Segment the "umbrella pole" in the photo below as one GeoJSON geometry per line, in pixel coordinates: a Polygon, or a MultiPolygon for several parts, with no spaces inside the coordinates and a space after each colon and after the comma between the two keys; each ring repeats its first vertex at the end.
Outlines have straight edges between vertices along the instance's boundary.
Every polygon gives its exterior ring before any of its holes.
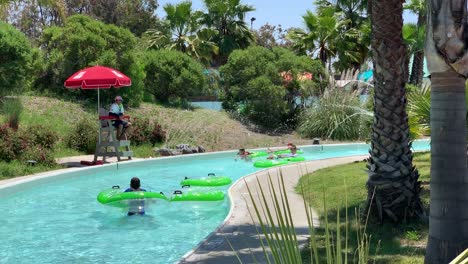
{"type": "MultiPolygon", "coordinates": [[[[99,90],[100,92],[99,86],[97,90],[98,92],[98,108],[97,110],[98,114],[98,119],[100,115],[99,110],[100,112],[100,94],[99,90]]],[[[99,133],[98,142],[99,145],[101,142],[101,133],[99,133]]]]}

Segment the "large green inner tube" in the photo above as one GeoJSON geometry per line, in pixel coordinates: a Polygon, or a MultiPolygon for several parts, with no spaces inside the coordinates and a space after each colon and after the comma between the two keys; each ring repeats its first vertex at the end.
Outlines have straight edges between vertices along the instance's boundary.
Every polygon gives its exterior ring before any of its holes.
{"type": "Polygon", "coordinates": [[[196,178],[193,179],[189,178],[185,179],[180,182],[181,186],[222,186],[230,184],[232,182],[231,178],[230,178],[226,176],[208,176],[210,177],[196,178]]]}
{"type": "Polygon", "coordinates": [[[224,200],[225,196],[224,192],[220,191],[200,192],[192,191],[191,191],[183,193],[184,192],[177,192],[172,196],[170,200],[171,202],[186,201],[220,201],[224,200]]]}
{"type": "MultiPolygon", "coordinates": [[[[252,152],[248,155],[253,158],[258,157],[267,156],[271,153],[269,153],[265,151],[255,151],[257,152],[252,152]]],[[[292,152],[288,149],[287,150],[283,150],[275,151],[272,153],[276,155],[281,154],[289,154],[292,152]]],[[[301,150],[297,150],[298,155],[299,154],[303,154],[303,151],[301,150]]]]}
{"type": "Polygon", "coordinates": [[[169,200],[163,193],[149,192],[124,192],[120,189],[111,189],[109,190],[104,190],[98,194],[97,199],[100,203],[118,207],[124,207],[128,206],[128,200],[143,199],[154,199],[169,200]]]}
{"type": "Polygon", "coordinates": [[[262,168],[266,168],[276,166],[284,165],[289,163],[287,160],[283,159],[279,160],[263,160],[254,162],[254,166],[257,167],[262,168]]]}
{"type": "Polygon", "coordinates": [[[254,166],[260,168],[266,168],[276,166],[284,165],[294,162],[304,161],[306,159],[303,157],[287,157],[289,158],[284,158],[272,160],[263,160],[254,162],[254,166]]]}

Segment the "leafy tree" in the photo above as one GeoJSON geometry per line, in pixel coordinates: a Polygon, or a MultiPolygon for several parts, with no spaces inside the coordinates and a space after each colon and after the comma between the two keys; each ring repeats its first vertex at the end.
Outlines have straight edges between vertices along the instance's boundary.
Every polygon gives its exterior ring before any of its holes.
{"type": "Polygon", "coordinates": [[[294,99],[300,96],[301,90],[300,82],[297,80],[297,76],[304,72],[312,72],[312,75],[319,79],[320,74],[324,74],[323,69],[319,62],[315,62],[306,57],[297,57],[291,52],[281,48],[275,48],[271,50],[259,46],[251,47],[245,50],[237,50],[233,52],[229,58],[228,63],[220,68],[220,72],[224,79],[225,87],[223,102],[223,107],[231,111],[238,111],[241,115],[246,117],[255,123],[263,127],[270,128],[287,125],[294,125],[296,113],[302,108],[296,104],[294,99]],[[286,75],[291,76],[292,80],[287,83],[282,75],[286,75]]]}
{"type": "Polygon", "coordinates": [[[401,0],[372,0],[370,7],[372,26],[372,50],[374,65],[374,120],[372,128],[370,158],[367,165],[368,171],[367,187],[368,191],[367,208],[374,208],[380,220],[388,219],[397,222],[417,216],[423,216],[423,210],[419,195],[420,190],[419,173],[413,165],[408,120],[406,109],[405,82],[405,54],[406,50],[402,38],[403,21],[402,16],[403,7],[401,0]]]}
{"type": "Polygon", "coordinates": [[[468,225],[466,213],[468,209],[467,152],[467,140],[466,116],[467,106],[465,100],[465,85],[468,74],[466,43],[466,29],[464,23],[459,23],[466,18],[466,1],[449,1],[435,0],[430,2],[428,14],[427,36],[425,50],[429,70],[431,74],[431,110],[430,114],[431,134],[431,167],[429,231],[425,260],[425,264],[448,263],[468,247],[468,232],[464,232],[468,225]]]}
{"type": "MultiPolygon", "coordinates": [[[[136,40],[132,33],[126,29],[120,28],[113,25],[107,25],[83,15],[75,15],[68,18],[63,27],[51,27],[45,30],[41,43],[44,48],[46,67],[44,74],[40,80],[40,84],[42,84],[42,89],[46,89],[58,94],[74,94],[83,98],[95,100],[96,91],[72,91],[63,87],[63,82],[67,78],[80,69],[93,65],[103,65],[117,69],[130,77],[133,83],[131,87],[120,89],[118,93],[130,99],[130,104],[138,105],[142,98],[143,88],[140,80],[144,76],[140,73],[142,69],[136,60],[134,48],[136,40]]],[[[110,98],[117,93],[114,89],[103,90],[103,98],[110,98]]]]}
{"type": "Polygon", "coordinates": [[[249,29],[245,21],[245,16],[247,13],[255,10],[253,6],[241,4],[240,0],[204,0],[207,10],[203,20],[205,24],[208,28],[213,28],[217,31],[217,35],[213,36],[212,41],[216,43],[219,48],[219,54],[213,54],[214,64],[219,65],[226,63],[228,57],[231,52],[236,49],[243,49],[249,46],[252,41],[253,43],[253,34],[249,29]]]}
{"type": "Polygon", "coordinates": [[[162,29],[152,29],[147,31],[148,46],[151,48],[164,48],[172,50],[177,50],[188,54],[208,66],[212,54],[218,54],[218,49],[216,44],[208,40],[216,33],[214,30],[207,28],[201,29],[200,20],[203,13],[191,10],[192,3],[188,1],[184,1],[175,5],[167,4],[163,7],[167,15],[162,29]]]}
{"type": "Polygon", "coordinates": [[[258,30],[254,30],[253,33],[255,37],[255,43],[260,46],[270,49],[274,47],[284,47],[288,45],[286,38],[286,32],[280,24],[276,26],[266,23],[265,25],[261,26],[258,30]]]}
{"type": "Polygon", "coordinates": [[[103,22],[109,24],[114,24],[128,29],[137,36],[141,36],[146,31],[157,23],[158,20],[155,14],[155,12],[158,6],[157,0],[92,0],[66,0],[69,14],[85,14],[94,17],[103,22]]]}
{"type": "Polygon", "coordinates": [[[144,81],[145,85],[145,91],[153,95],[155,99],[163,103],[178,104],[185,104],[188,98],[203,90],[206,82],[201,65],[187,55],[179,51],[163,50],[154,51],[150,50],[145,52],[143,55],[144,69],[146,76],[144,81]]]}
{"type": "Polygon", "coordinates": [[[35,59],[38,55],[38,51],[32,48],[28,40],[24,34],[20,32],[12,26],[0,21],[0,97],[9,94],[16,94],[20,93],[27,83],[31,81],[34,77],[33,71],[35,68],[35,59]]]}

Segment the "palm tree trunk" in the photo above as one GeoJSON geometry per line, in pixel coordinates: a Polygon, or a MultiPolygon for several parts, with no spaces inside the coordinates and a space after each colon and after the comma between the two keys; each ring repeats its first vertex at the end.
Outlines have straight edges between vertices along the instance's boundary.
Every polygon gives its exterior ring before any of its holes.
{"type": "Polygon", "coordinates": [[[422,82],[423,75],[424,59],[424,53],[423,51],[419,51],[414,53],[413,57],[413,61],[410,78],[410,83],[416,85],[420,85],[422,82]]]}
{"type": "MultiPolygon", "coordinates": [[[[421,85],[423,77],[424,71],[423,73],[424,67],[424,50],[422,50],[414,53],[413,58],[413,63],[410,78],[410,83],[416,85],[421,85]]],[[[418,16],[417,26],[420,28],[423,27],[426,22],[427,17],[425,11],[420,10],[418,16]]]]}
{"type": "Polygon", "coordinates": [[[371,143],[370,158],[367,165],[369,177],[367,183],[368,193],[367,208],[376,208],[381,222],[387,217],[396,222],[409,217],[422,214],[422,208],[419,197],[420,185],[418,172],[413,165],[407,113],[406,113],[405,82],[405,55],[406,51],[402,37],[402,28],[403,24],[402,15],[403,8],[401,0],[373,0],[371,4],[372,32],[372,46],[374,66],[374,115],[373,132],[371,136],[371,143]]]}
{"type": "Polygon", "coordinates": [[[426,253],[425,264],[448,263],[452,260],[468,246],[468,188],[466,144],[466,125],[465,78],[454,71],[450,70],[442,73],[432,73],[431,78],[432,86],[431,101],[431,169],[430,192],[431,190],[429,237],[426,253]]]}

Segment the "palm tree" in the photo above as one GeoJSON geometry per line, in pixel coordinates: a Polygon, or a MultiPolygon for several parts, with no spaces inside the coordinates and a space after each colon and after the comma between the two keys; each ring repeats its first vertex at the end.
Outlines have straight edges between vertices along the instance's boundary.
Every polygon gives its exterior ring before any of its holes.
{"type": "Polygon", "coordinates": [[[409,72],[409,64],[411,56],[413,57],[413,61],[410,78],[409,79],[411,84],[417,85],[421,85],[423,76],[424,53],[425,33],[425,25],[417,26],[419,25],[409,23],[403,26],[403,37],[405,44],[407,47],[407,52],[406,63],[407,67],[405,69],[409,72]]]}
{"type": "MultiPolygon", "coordinates": [[[[424,43],[425,31],[425,26],[427,15],[426,4],[425,0],[411,0],[409,4],[405,5],[405,9],[411,10],[414,13],[418,15],[417,25],[417,30],[418,34],[417,35],[418,39],[422,39],[422,41],[418,40],[419,44],[420,42],[424,43]]],[[[424,53],[423,44],[419,46],[413,50],[413,63],[411,71],[410,79],[410,83],[415,85],[419,85],[422,83],[424,63],[424,53]]]]}
{"type": "Polygon", "coordinates": [[[148,48],[164,48],[181,51],[197,59],[206,65],[208,65],[212,53],[216,54],[218,49],[215,43],[209,40],[216,32],[215,30],[207,28],[202,29],[200,24],[203,13],[199,11],[192,11],[192,3],[188,1],[184,1],[175,5],[167,4],[163,7],[166,13],[166,20],[159,27],[159,29],[151,29],[146,32],[146,34],[148,41],[148,48]]]}
{"type": "Polygon", "coordinates": [[[466,63],[466,31],[464,23],[459,23],[466,18],[466,2],[462,1],[433,0],[427,13],[429,18],[425,50],[432,82],[431,101],[431,165],[429,235],[425,259],[425,264],[448,263],[460,253],[468,247],[468,171],[467,164],[465,82],[468,71],[468,67],[466,63]]]}
{"type": "Polygon", "coordinates": [[[219,48],[219,54],[214,54],[213,58],[214,62],[217,66],[226,63],[228,57],[231,52],[236,49],[242,49],[247,47],[255,40],[245,21],[245,17],[247,13],[256,10],[253,6],[241,4],[239,0],[204,0],[204,2],[208,12],[204,16],[203,21],[208,28],[214,28],[218,33],[211,39],[219,48]]]}
{"type": "Polygon", "coordinates": [[[403,8],[401,0],[373,0],[370,4],[370,10],[372,25],[372,39],[371,43],[374,65],[374,120],[372,129],[370,157],[367,165],[368,171],[368,177],[367,186],[368,190],[367,209],[376,208],[380,221],[387,219],[397,222],[410,217],[424,214],[419,196],[420,189],[419,174],[413,165],[407,113],[406,113],[405,82],[405,54],[406,50],[402,38],[402,29],[403,23],[402,14],[403,8]]]}
{"type": "Polygon", "coordinates": [[[347,20],[341,20],[340,22],[339,16],[335,11],[335,7],[321,7],[317,9],[317,15],[308,10],[307,11],[303,18],[307,31],[300,29],[292,29],[288,34],[288,38],[294,43],[293,47],[298,53],[302,53],[305,51],[313,55],[317,54],[317,56],[322,62],[324,66],[336,55],[336,46],[338,42],[342,41],[345,35],[351,35],[356,32],[351,30],[346,31],[342,29],[350,22],[347,20]]]}

